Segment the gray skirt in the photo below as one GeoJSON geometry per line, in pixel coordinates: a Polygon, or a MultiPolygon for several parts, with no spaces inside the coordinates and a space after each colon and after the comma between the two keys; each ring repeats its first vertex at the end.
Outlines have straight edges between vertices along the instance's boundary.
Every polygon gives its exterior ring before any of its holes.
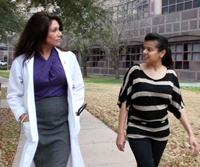
{"type": "Polygon", "coordinates": [[[37,121],[39,137],[39,141],[37,149],[34,158],[34,162],[36,166],[37,167],[66,167],[70,152],[70,138],[69,134],[68,117],[68,108],[67,97],[65,96],[63,97],[54,97],[46,98],[36,101],[36,107],[37,121]]]}

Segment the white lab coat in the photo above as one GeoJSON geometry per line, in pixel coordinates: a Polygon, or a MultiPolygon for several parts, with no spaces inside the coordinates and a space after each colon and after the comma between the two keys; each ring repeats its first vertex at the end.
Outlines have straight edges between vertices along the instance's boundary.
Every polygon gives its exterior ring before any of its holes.
{"type": "MultiPolygon", "coordinates": [[[[27,138],[22,154],[20,163],[20,167],[34,167],[33,157],[34,157],[39,139],[38,134],[36,113],[35,104],[33,74],[33,69],[34,57],[26,61],[23,67],[23,54],[14,60],[10,72],[9,82],[8,85],[7,100],[11,109],[13,112],[17,121],[18,121],[21,114],[25,113],[29,115],[30,122],[23,123],[24,129],[25,134],[27,138]]],[[[80,149],[78,140],[78,136],[80,129],[80,117],[75,114],[78,109],[84,102],[84,85],[82,75],[76,58],[74,54],[70,51],[64,52],[56,48],[57,50],[66,75],[68,86],[68,102],[69,106],[68,110],[69,112],[68,116],[69,124],[70,135],[71,147],[71,152],[68,163],[67,167],[85,167],[83,160],[80,149]]]]}

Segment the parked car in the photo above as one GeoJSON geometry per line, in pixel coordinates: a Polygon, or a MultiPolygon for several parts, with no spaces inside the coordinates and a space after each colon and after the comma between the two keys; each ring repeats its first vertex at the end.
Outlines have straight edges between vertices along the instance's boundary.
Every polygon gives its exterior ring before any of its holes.
{"type": "Polygon", "coordinates": [[[2,60],[0,60],[0,65],[7,65],[7,62],[2,60]]]}

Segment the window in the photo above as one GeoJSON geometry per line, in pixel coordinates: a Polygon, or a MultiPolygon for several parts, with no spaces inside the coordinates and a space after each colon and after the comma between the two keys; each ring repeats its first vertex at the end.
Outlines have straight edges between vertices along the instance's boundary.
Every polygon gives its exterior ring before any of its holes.
{"type": "Polygon", "coordinates": [[[118,6],[118,17],[122,17],[123,16],[122,12],[123,14],[123,5],[119,5],[121,6],[118,6]]]}
{"type": "Polygon", "coordinates": [[[175,4],[176,2],[176,0],[169,0],[169,4],[175,4]]]}
{"type": "Polygon", "coordinates": [[[176,11],[176,7],[177,6],[173,5],[169,7],[169,13],[175,12],[176,11]]]}
{"type": "Polygon", "coordinates": [[[185,9],[191,9],[192,7],[192,2],[189,2],[185,3],[185,9]]]}
{"type": "Polygon", "coordinates": [[[166,7],[162,9],[162,13],[164,14],[168,13],[168,7],[166,7]]]}
{"type": "Polygon", "coordinates": [[[184,0],[177,0],[177,4],[178,3],[184,2],[184,0]]]}
{"type": "Polygon", "coordinates": [[[162,14],[171,13],[175,12],[180,11],[186,10],[198,7],[200,7],[200,0],[162,0],[162,14]]]}
{"type": "Polygon", "coordinates": [[[200,44],[195,43],[194,45],[193,43],[193,51],[200,51],[200,44]]]}
{"type": "Polygon", "coordinates": [[[120,50],[120,58],[121,58],[120,60],[122,64],[123,68],[127,68],[131,67],[134,63],[136,61],[141,61],[143,58],[142,54],[143,50],[143,46],[141,45],[139,46],[134,46],[122,47],[120,50]]]}
{"type": "Polygon", "coordinates": [[[176,45],[176,49],[178,49],[175,51],[179,52],[182,52],[183,50],[183,45],[176,45]]]}
{"type": "Polygon", "coordinates": [[[183,3],[179,4],[177,6],[177,11],[181,11],[185,8],[184,7],[183,3]]]}
{"type": "Polygon", "coordinates": [[[149,17],[149,10],[150,8],[149,1],[145,0],[142,1],[144,2],[140,1],[138,3],[138,7],[136,4],[137,10],[137,19],[139,19],[149,17]]]}
{"type": "Polygon", "coordinates": [[[128,16],[131,15],[132,15],[132,2],[129,2],[128,5],[128,16]]]}
{"type": "Polygon", "coordinates": [[[105,52],[100,49],[94,49],[90,50],[90,52],[88,62],[90,67],[104,67],[105,63],[104,65],[105,61],[105,52]]]}
{"type": "Polygon", "coordinates": [[[122,18],[123,16],[128,17],[132,17],[134,19],[139,19],[149,17],[153,15],[154,15],[154,0],[132,0],[131,2],[123,3],[125,4],[120,4],[118,7],[118,18],[122,18]]]}
{"type": "Polygon", "coordinates": [[[162,4],[163,6],[167,6],[168,4],[168,0],[162,0],[162,4]]]}
{"type": "Polygon", "coordinates": [[[194,9],[196,7],[200,7],[200,1],[198,0],[194,0],[194,9]]]}
{"type": "Polygon", "coordinates": [[[200,59],[200,54],[198,53],[193,53],[193,60],[195,61],[199,61],[200,59]]]}
{"type": "Polygon", "coordinates": [[[151,12],[150,10],[151,14],[150,16],[154,16],[154,0],[151,0],[151,12]]]}
{"type": "Polygon", "coordinates": [[[194,43],[186,43],[172,44],[171,43],[170,48],[172,52],[172,58],[174,62],[175,68],[176,69],[189,69],[189,61],[200,61],[200,43],[196,42],[192,42],[194,43]]]}

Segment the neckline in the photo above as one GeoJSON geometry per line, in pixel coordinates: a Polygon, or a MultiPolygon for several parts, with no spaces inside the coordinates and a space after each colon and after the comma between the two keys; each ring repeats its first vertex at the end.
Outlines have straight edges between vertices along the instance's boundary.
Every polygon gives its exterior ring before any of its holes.
{"type": "Polygon", "coordinates": [[[56,50],[54,52],[54,48],[52,48],[50,55],[48,59],[45,59],[41,53],[39,53],[39,56],[42,61],[47,62],[53,57],[54,53],[56,50]]]}
{"type": "Polygon", "coordinates": [[[143,73],[147,78],[152,80],[155,81],[159,81],[163,80],[166,76],[167,75],[167,71],[168,69],[166,67],[166,71],[164,76],[158,79],[155,79],[146,74],[142,67],[141,68],[141,64],[139,64],[140,68],[143,73]]]}
{"type": "Polygon", "coordinates": [[[39,55],[39,56],[42,61],[47,62],[48,61],[50,57],[47,59],[44,58],[40,52],[39,55]]]}

